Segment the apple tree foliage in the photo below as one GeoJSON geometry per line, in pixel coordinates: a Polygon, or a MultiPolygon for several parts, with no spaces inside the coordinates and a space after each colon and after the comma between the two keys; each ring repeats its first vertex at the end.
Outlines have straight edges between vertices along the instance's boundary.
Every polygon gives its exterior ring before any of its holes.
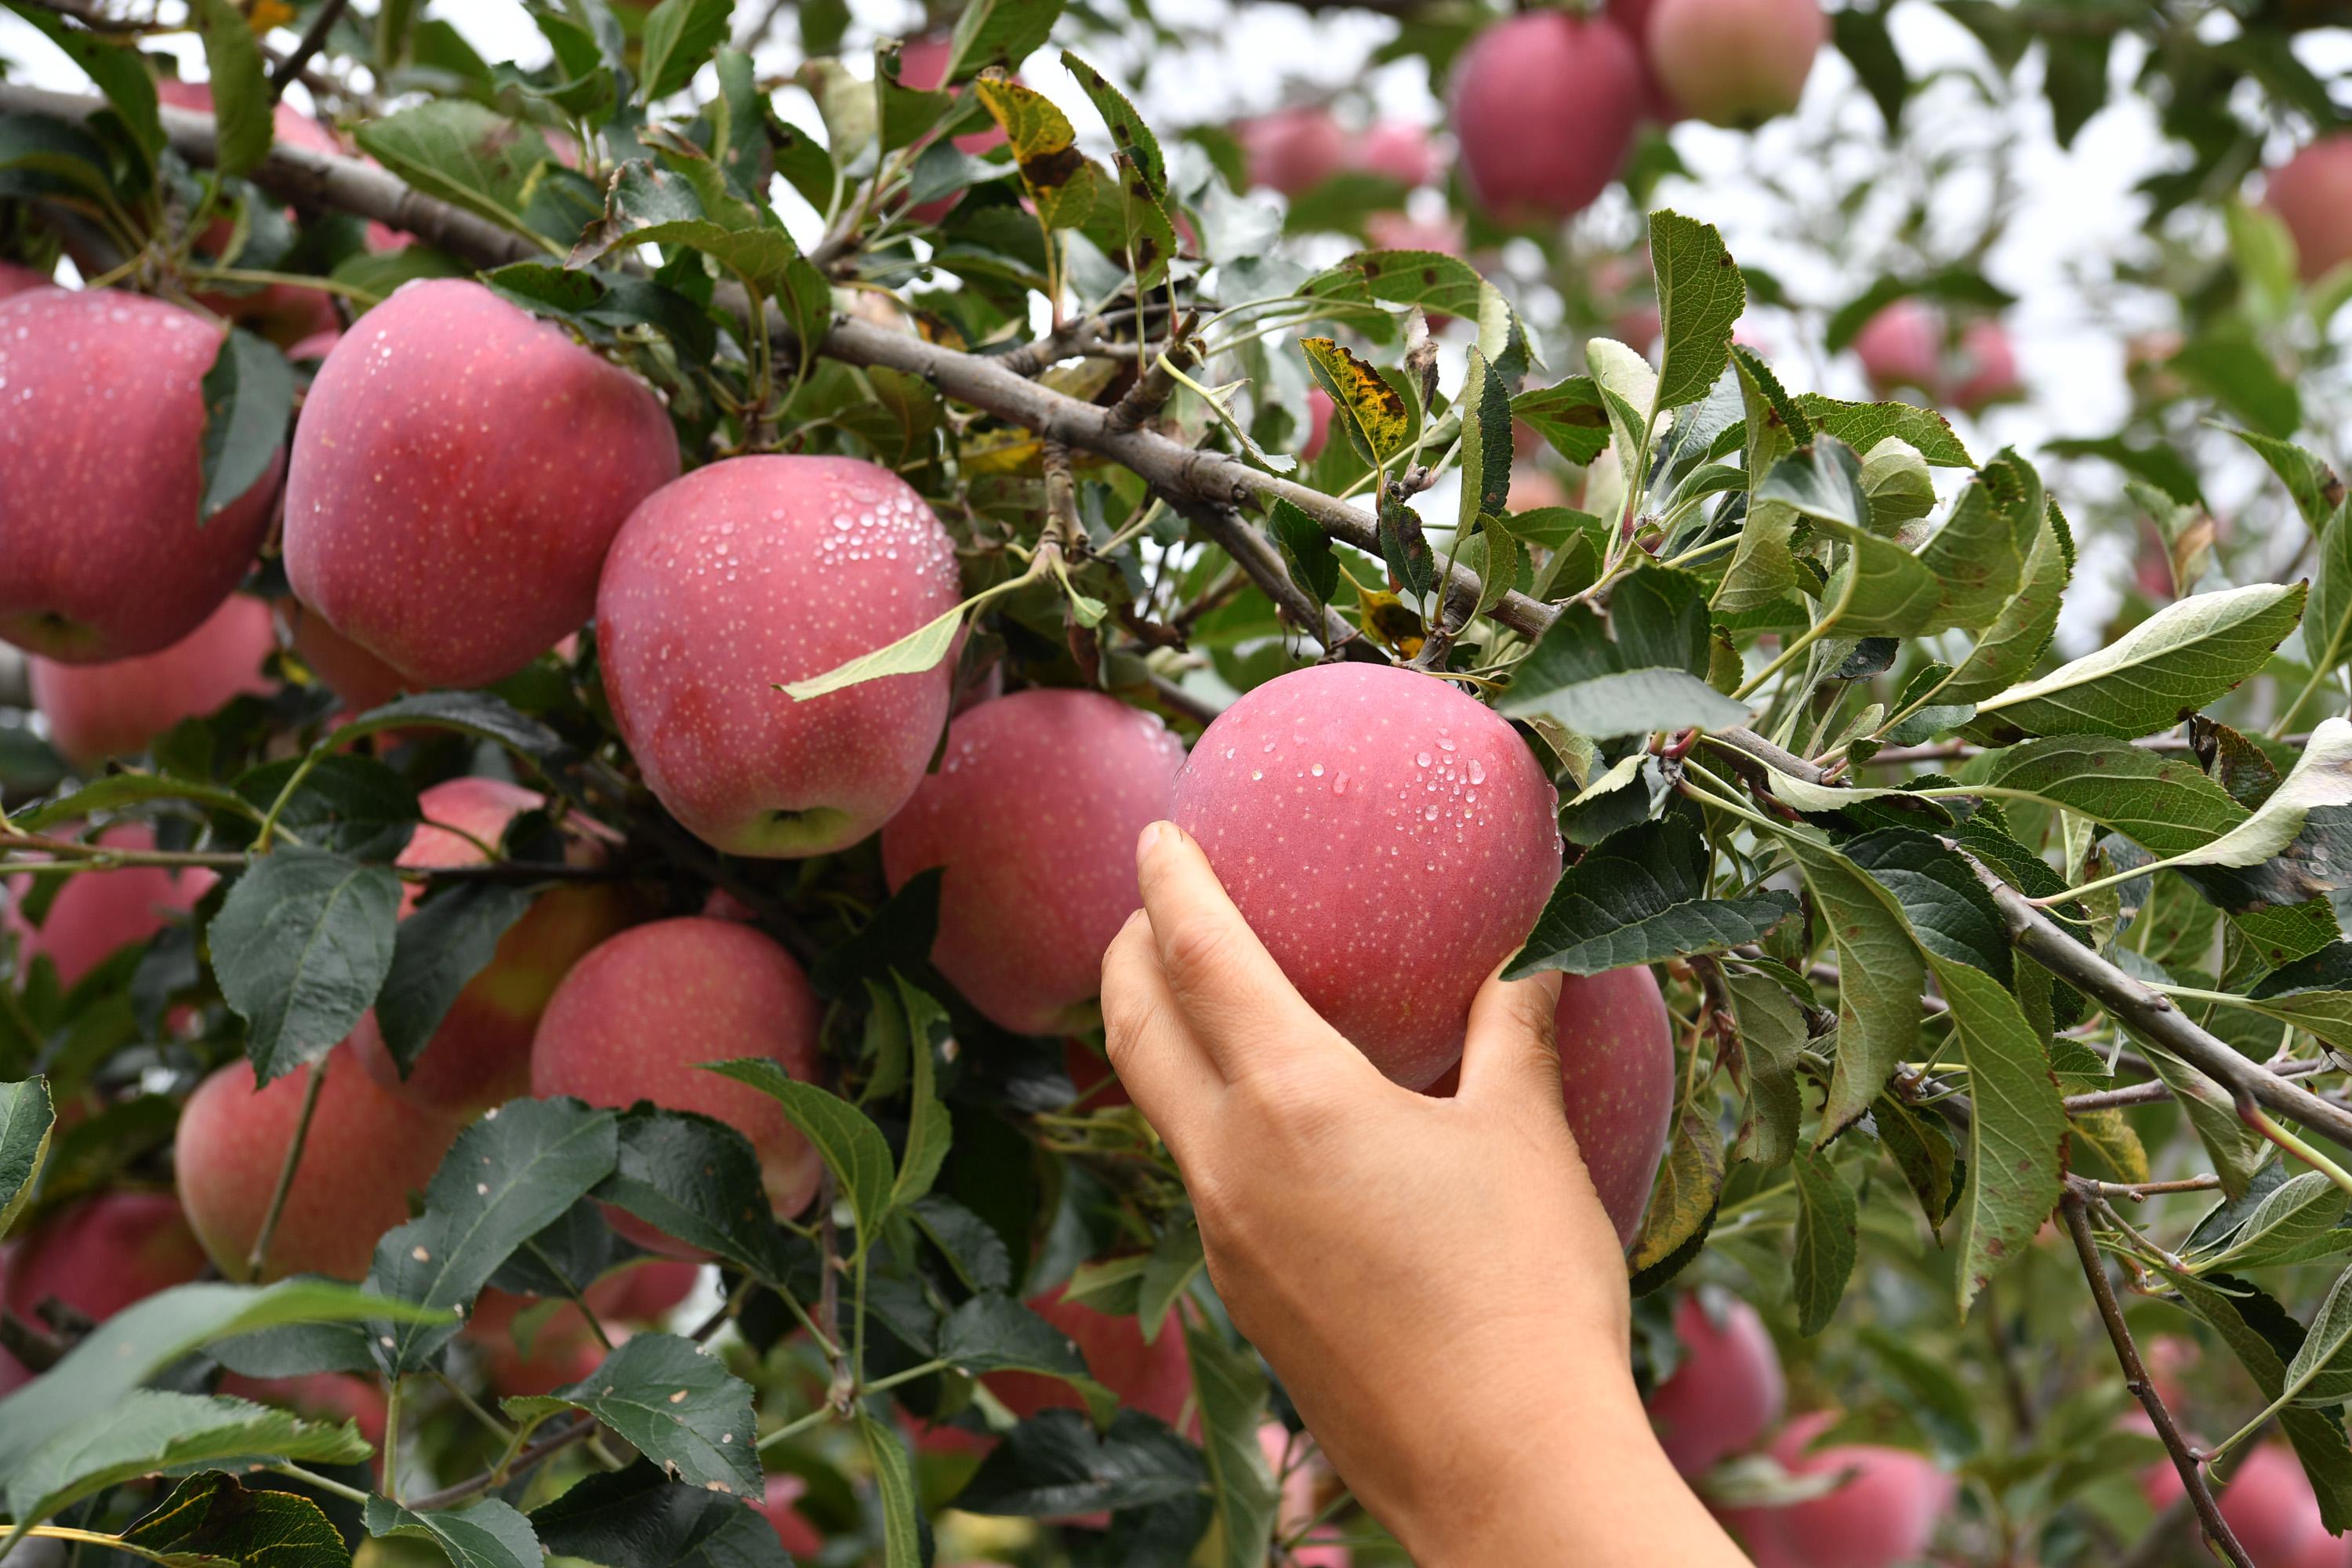
{"type": "MultiPolygon", "coordinates": [[[[2294,5],[2192,27],[2168,13],[1945,0],[2010,96],[2034,61],[2062,141],[2106,102],[2120,57],[2177,161],[2150,188],[2188,336],[2150,362],[2122,427],[2100,439],[1973,452],[1937,414],[1811,393],[1732,335],[1750,303],[1786,304],[1706,223],[1667,209],[1617,237],[1664,325],[1656,355],[1580,330],[1600,304],[1589,235],[1534,241],[1566,312],[1528,315],[1525,261],[1483,274],[1433,252],[1349,248],[1395,192],[1361,174],[1302,195],[1284,212],[1242,191],[1229,132],[1148,125],[1089,53],[1160,37],[1163,23],[1017,0],[976,0],[951,20],[956,91],[899,82],[894,45],[852,70],[845,10],[799,6],[796,73],[763,79],[727,0],[532,7],[551,63],[509,66],[414,4],[194,5],[218,110],[201,153],[167,132],[134,32],[74,20],[85,8],[10,0],[104,95],[96,113],[14,103],[0,116],[0,240],[28,260],[96,240],[116,283],[236,296],[269,276],[322,280],[362,313],[403,280],[475,274],[666,395],[690,462],[754,449],[866,456],[906,476],[955,533],[971,598],[950,619],[796,694],[951,658],[1032,683],[1106,689],[1195,732],[1220,699],[1327,656],[1406,662],[1461,678],[1522,729],[1561,787],[1560,885],[1515,961],[1517,972],[1659,965],[1676,1020],[1681,1088],[1670,1147],[1630,1268],[1646,1379],[1674,1358],[1676,1290],[1729,1288],[1766,1310],[1809,1404],[1931,1453],[1967,1484],[1946,1537],[1957,1560],[2101,1563],[2161,1528],[2132,1481],[2158,1447],[2121,1423],[2129,1403],[2073,1249],[2043,1229],[2063,1199],[2079,1205],[2143,1342],[2199,1351],[2183,1422],[2237,1452],[2273,1418],[2302,1459],[2325,1521],[2352,1524],[2352,1190],[2337,1051],[2352,1049],[2352,955],[2338,914],[2352,821],[2352,518],[2325,457],[2295,442],[2342,289],[2304,287],[2279,229],[2230,195],[2281,115],[2336,116],[2294,5]],[[270,163],[270,70],[257,28],[321,25],[354,147],[437,210],[443,241],[379,250],[361,219],[385,216],[270,163]],[[2069,593],[2095,532],[2147,526],[2164,567],[2111,627],[2061,652],[2069,593]],[[2204,508],[2207,473],[2251,450],[2276,476],[2224,538],[2204,508]],[[880,304],[911,354],[887,363],[832,331],[838,312],[880,304]],[[1584,473],[1580,506],[1515,501],[1514,477],[1584,473]],[[1057,99],[1006,74],[1046,49],[1078,89],[1057,99]],[[781,180],[826,220],[805,250],[772,201],[781,180]],[[1303,458],[1310,387],[1334,405],[1332,438],[1303,458]],[[2119,468],[2069,522],[2063,480],[2119,468]],[[1214,490],[1189,484],[1185,448],[1225,455],[1214,490]],[[231,218],[230,255],[200,255],[191,237],[231,218]],[[979,156],[954,138],[994,123],[1007,141],[979,156]],[[776,110],[805,95],[821,135],[776,110]]],[[[814,1211],[772,1223],[749,1150],[730,1129],[663,1112],[509,1106],[478,1123],[362,1283],[181,1286],[97,1323],[10,1321],[38,1377],[0,1401],[0,1516],[177,1564],[205,1559],[348,1562],[354,1547],[521,1568],[547,1552],[622,1568],[705,1561],[777,1568],[784,1548],[734,1500],[792,1477],[824,1561],[913,1568],[951,1547],[1028,1563],[1255,1564],[1295,1544],[1257,1430],[1288,1413],[1280,1387],[1231,1331],[1175,1170],[1133,1110],[1078,1093],[1062,1042],[1009,1036],[930,969],[936,883],[886,897],[871,846],[803,865],[730,859],[681,833],[635,779],[600,692],[593,633],[492,689],[404,698],[354,719],[290,652],[269,695],[173,729],[137,763],[79,777],[20,724],[0,726],[12,836],[150,821],[164,852],[202,855],[224,875],[185,921],[66,988],[46,959],[8,958],[0,994],[0,1235],[82,1197],[165,1179],[178,1101],[210,1067],[247,1053],[267,1076],[318,1059],[373,1005],[425,1036],[525,901],[544,820],[526,818],[501,847],[511,873],[444,889],[397,927],[391,868],[425,784],[468,771],[514,776],[604,826],[612,871],[675,912],[725,889],[805,961],[828,1005],[823,1081],[774,1088],[829,1169],[814,1211]],[[683,1331],[623,1340],[593,1377],[499,1405],[455,1320],[487,1286],[562,1298],[626,1261],[625,1210],[716,1258],[718,1292],[683,1331]],[[1181,1338],[1196,1378],[1181,1428],[1118,1407],[1075,1347],[1024,1303],[1063,1286],[1071,1299],[1181,1338]],[[216,1392],[221,1372],[355,1375],[392,1394],[390,1434],[300,1416],[216,1392]],[[1067,1381],[1083,1406],[1016,1422],[982,1380],[1017,1370],[1067,1381]],[[946,1452],[909,1434],[952,1426],[971,1440],[946,1452]]],[[[1927,220],[1960,166],[1929,158],[1878,278],[1827,304],[1826,346],[1898,298],[1983,309],[1997,215],[1960,247],[1927,220]]],[[[207,380],[206,494],[215,504],[264,472],[303,374],[261,337],[232,334],[207,380]]],[[[1882,10],[1844,8],[1832,31],[1883,126],[1899,139],[1920,85],[1907,76],[1882,10]]],[[[1435,81],[1486,15],[1477,7],[1381,4],[1435,81]]],[[[1854,167],[1761,177],[1793,209],[1836,207],[1854,167]]],[[[11,892],[37,926],[65,877],[109,861],[55,863],[11,892]]],[[[1653,136],[1626,172],[1638,201],[1675,165],[1653,136]]],[[[1399,1560],[1336,1490],[1360,1563],[1399,1560]]],[[[1768,1460],[1717,1479],[1720,1497],[1771,1495],[1768,1460]]]]}

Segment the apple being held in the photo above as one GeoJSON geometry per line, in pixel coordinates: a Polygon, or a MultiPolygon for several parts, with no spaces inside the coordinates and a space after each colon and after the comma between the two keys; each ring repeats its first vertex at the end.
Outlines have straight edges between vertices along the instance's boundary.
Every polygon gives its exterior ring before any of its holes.
{"type": "Polygon", "coordinates": [[[865,838],[901,807],[922,780],[948,714],[954,664],[867,681],[799,701],[774,686],[816,676],[913,632],[951,609],[962,597],[952,542],[919,493],[888,469],[842,457],[751,456],[712,463],[662,489],[627,519],[605,564],[596,603],[603,680],[619,729],[652,791],[688,830],[728,853],[791,858],[829,853],[865,838]]]}
{"type": "Polygon", "coordinates": [[[458,1122],[383,1089],[345,1046],[339,1046],[320,1063],[280,1076],[257,1090],[252,1064],[241,1058],[216,1070],[199,1086],[183,1110],[175,1148],[178,1192],[188,1219],[216,1265],[232,1279],[246,1279],[247,1256],[261,1229],[302,1109],[310,1072],[325,1072],[317,1107],[260,1276],[267,1280],[308,1272],[356,1282],[367,1276],[378,1238],[409,1218],[407,1194],[426,1186],[459,1130],[458,1122]]]}
{"type": "Polygon", "coordinates": [[[257,599],[232,593],[195,630],[161,651],[99,664],[63,664],[34,654],[27,660],[27,679],[35,708],[45,716],[56,749],[85,771],[110,758],[136,755],[182,720],[210,714],[238,694],[268,695],[276,686],[262,674],[262,663],[277,644],[270,608],[257,599]]]}
{"type": "Polygon", "coordinates": [[[2305,281],[2314,281],[2352,258],[2352,133],[2335,132],[2318,137],[2265,176],[2264,205],[2282,220],[2295,242],[2300,273],[2305,281]]]}
{"type": "Polygon", "coordinates": [[[286,491],[285,563],[296,595],[339,632],[420,686],[481,686],[513,673],[589,618],[604,555],[632,508],[679,472],[678,447],[661,400],[644,384],[470,280],[435,279],[407,284],[339,341],[312,383],[298,423],[286,491]]]}
{"type": "Polygon", "coordinates": [[[1829,25],[1817,0],[1651,0],[1643,37],[1650,65],[1667,100],[1683,112],[1720,126],[1750,127],[1796,108],[1816,55],[1828,37],[1829,25]]]}
{"type": "Polygon", "coordinates": [[[1478,206],[1499,222],[1530,226],[1561,223],[1587,207],[1616,175],[1633,142],[1645,100],[1643,67],[1636,47],[1613,22],[1555,9],[1520,14],[1487,26],[1464,49],[1454,76],[1449,100],[1465,183],[1478,206]]]}
{"type": "Polygon", "coordinates": [[[952,721],[941,762],[881,832],[883,868],[894,893],[926,868],[945,867],[932,959],[943,975],[990,1020],[1014,1033],[1044,1035],[1091,1023],[1104,952],[1139,902],[1134,868],[1135,843],[1143,827],[1168,816],[1184,748],[1157,718],[1093,690],[1029,689],[981,704],[952,721]]]}
{"type": "MultiPolygon", "coordinates": [[[[641,1100],[720,1121],[745,1134],[759,1159],[767,1196],[778,1215],[798,1214],[816,1191],[822,1168],[815,1152],[772,1098],[750,1085],[703,1068],[703,1064],[751,1058],[772,1058],[795,1081],[813,1081],[818,1063],[820,1009],[816,995],[794,959],[772,940],[743,923],[686,916],[635,927],[605,942],[575,965],[557,988],[540,1021],[531,1057],[531,1092],[541,1098],[569,1094],[591,1104],[624,1109],[641,1100]]],[[[672,1258],[699,1258],[693,1248],[617,1210],[606,1211],[614,1230],[641,1246],[672,1258]]]]}
{"type": "MultiPolygon", "coordinates": [[[[532,1042],[539,1020],[561,980],[583,955],[629,923],[631,900],[616,885],[589,883],[557,887],[542,893],[499,939],[491,962],[466,984],[404,1078],[388,1048],[373,1009],[364,1016],[351,1038],[357,1056],[379,1082],[437,1110],[467,1117],[530,1092],[532,1042]]],[[[425,817],[396,859],[404,867],[452,867],[483,863],[516,816],[545,806],[544,796],[511,783],[468,775],[432,785],[418,796],[425,817]]],[[[603,848],[575,831],[570,839],[578,864],[600,858],[603,848]]],[[[404,886],[403,918],[415,909],[423,889],[414,882],[404,886]]]]}
{"type": "Polygon", "coordinates": [[[1697,1478],[1724,1459],[1752,1447],[1781,1418],[1787,1390],[1780,1358],[1768,1329],[1753,1307],[1733,1297],[1706,1300],[1693,1293],[1677,1303],[1675,1322],[1684,1358],[1651,1394],[1646,1407],[1670,1460],[1685,1479],[1697,1478]]]}
{"type": "Polygon", "coordinates": [[[1556,792],[1519,736],[1496,714],[1441,679],[1394,667],[1346,662],[1292,671],[1254,689],[1208,726],[1176,780],[1174,822],[1197,839],[1236,906],[1305,999],[1390,1078],[1410,1088],[1426,1088],[1460,1058],[1471,999],[1489,973],[1521,944],[1559,873],[1556,792]]]}
{"type": "Polygon", "coordinates": [[[203,318],[161,300],[110,290],[40,289],[0,300],[0,377],[9,388],[9,416],[0,422],[0,638],[56,660],[90,664],[155,652],[194,632],[245,576],[266,529],[278,470],[276,460],[251,488],[208,519],[201,517],[205,413],[201,386],[223,340],[203,318]]]}
{"type": "Polygon", "coordinates": [[[1348,141],[1327,110],[1319,106],[1290,107],[1234,124],[1232,131],[1244,155],[1249,184],[1268,187],[1294,198],[1322,184],[1348,165],[1350,151],[1348,141]]]}
{"type": "MultiPolygon", "coordinates": [[[[60,985],[71,987],[124,945],[146,941],[169,924],[172,916],[190,910],[217,879],[212,871],[200,868],[179,869],[152,866],[123,866],[112,869],[76,872],[66,877],[37,928],[15,905],[29,890],[30,878],[22,874],[6,879],[11,898],[0,919],[19,939],[20,964],[45,955],[56,968],[60,985]]],[[[157,847],[152,830],[143,823],[121,822],[102,828],[93,842],[129,851],[151,851],[157,847]]]]}

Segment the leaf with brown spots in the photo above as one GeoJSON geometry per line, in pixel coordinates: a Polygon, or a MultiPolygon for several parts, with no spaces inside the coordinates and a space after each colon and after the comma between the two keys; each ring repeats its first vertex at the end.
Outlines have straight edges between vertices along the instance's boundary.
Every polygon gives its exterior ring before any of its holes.
{"type": "Polygon", "coordinates": [[[1725,1153],[1714,1106],[1685,1106],[1677,1119],[1664,1163],[1661,1167],[1641,1229],[1627,1259],[1630,1271],[1638,1274],[1667,1259],[1700,1232],[1714,1212],[1726,1178],[1725,1153]]]}
{"type": "Polygon", "coordinates": [[[1380,466],[1403,449],[1411,438],[1412,416],[1402,395],[1383,379],[1377,370],[1330,338],[1312,337],[1300,340],[1315,378],[1333,399],[1349,438],[1367,461],[1380,466]]]}
{"type": "Polygon", "coordinates": [[[1105,122],[1121,159],[1133,163],[1153,202],[1164,201],[1168,189],[1164,159],[1158,139],[1127,97],[1096,68],[1066,48],[1060,58],[1105,122]]]}
{"type": "Polygon", "coordinates": [[[1096,205],[1100,171],[1076,148],[1074,129],[1063,112],[1045,95],[1016,82],[988,75],[974,82],[974,90],[1007,137],[1024,184],[1048,228],[1072,228],[1084,223],[1096,205]]]}

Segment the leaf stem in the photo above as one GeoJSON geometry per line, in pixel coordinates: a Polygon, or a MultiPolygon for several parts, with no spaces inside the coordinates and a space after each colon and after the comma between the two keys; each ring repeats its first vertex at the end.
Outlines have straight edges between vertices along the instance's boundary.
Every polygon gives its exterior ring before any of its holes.
{"type": "Polygon", "coordinates": [[[271,1466],[273,1471],[352,1502],[364,1505],[370,1499],[369,1492],[296,1465],[287,1463],[271,1466]]]}
{"type": "Polygon", "coordinates": [[[2249,1100],[2242,1113],[2242,1119],[2282,1150],[2306,1163],[2348,1194],[2352,1194],[2352,1174],[2292,1131],[2280,1124],[2259,1106],[2249,1100]]]}
{"type": "Polygon", "coordinates": [[[322,1091],[328,1063],[323,1059],[310,1064],[299,1114],[261,1224],[246,1260],[246,1275],[248,1281],[258,1280],[266,1265],[269,1248],[290,1193],[322,1091]]]}

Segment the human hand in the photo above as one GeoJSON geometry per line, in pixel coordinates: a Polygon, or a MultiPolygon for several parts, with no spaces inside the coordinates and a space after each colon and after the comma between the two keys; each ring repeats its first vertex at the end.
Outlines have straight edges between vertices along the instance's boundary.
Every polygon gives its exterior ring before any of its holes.
{"type": "Polygon", "coordinates": [[[1226,897],[1198,846],[1172,824],[1158,823],[1141,836],[1138,868],[1144,904],[1106,953],[1102,994],[1110,1057],[1129,1093],[1169,1145],[1196,1204],[1210,1274],[1236,1324],[1274,1366],[1323,1449],[1365,1503],[1428,1568],[1451,1563],[1738,1563],[1745,1561],[1671,1469],[1648,1426],[1629,1369],[1630,1306],[1622,1256],[1565,1122],[1551,1033],[1559,977],[1487,983],[1475,1001],[1457,1095],[1437,1100],[1393,1084],[1306,1005],[1226,897]]]}

